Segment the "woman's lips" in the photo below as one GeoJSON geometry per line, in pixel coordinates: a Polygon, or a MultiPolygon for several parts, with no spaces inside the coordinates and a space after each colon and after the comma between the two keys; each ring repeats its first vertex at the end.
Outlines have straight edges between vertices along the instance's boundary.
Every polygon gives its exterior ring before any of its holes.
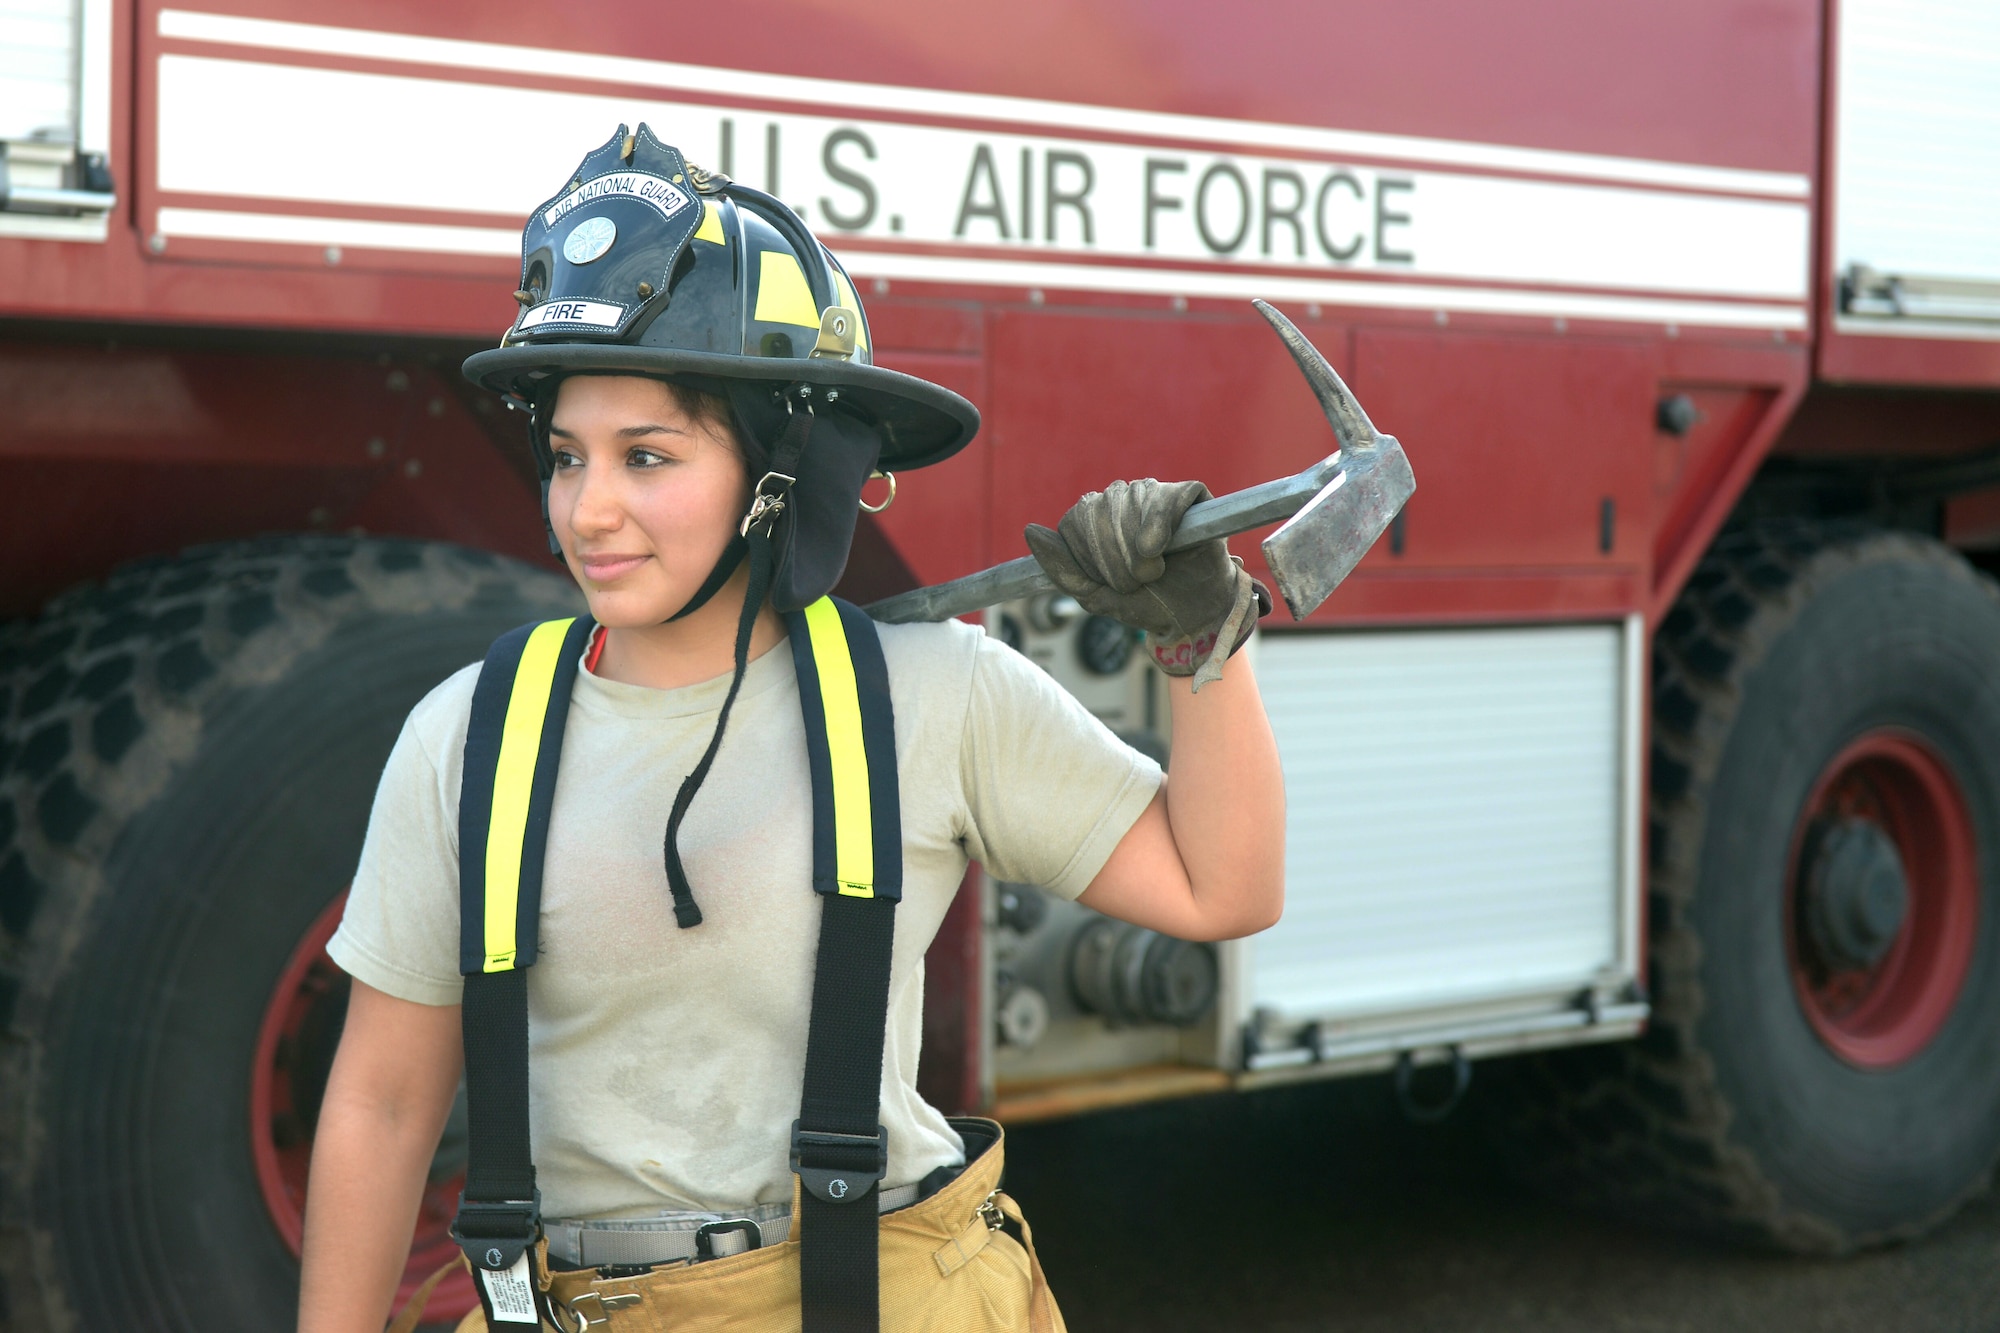
{"type": "Polygon", "coordinates": [[[643,554],[635,555],[584,555],[579,558],[585,574],[592,581],[602,583],[612,581],[634,570],[651,557],[643,554]]]}

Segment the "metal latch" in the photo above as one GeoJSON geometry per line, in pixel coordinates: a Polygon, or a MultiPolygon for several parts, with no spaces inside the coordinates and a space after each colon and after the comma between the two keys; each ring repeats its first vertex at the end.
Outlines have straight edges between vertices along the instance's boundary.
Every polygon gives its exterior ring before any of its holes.
{"type": "Polygon", "coordinates": [[[859,318],[856,312],[845,307],[835,305],[823,311],[818,339],[810,354],[811,358],[851,359],[857,348],[859,318]]]}

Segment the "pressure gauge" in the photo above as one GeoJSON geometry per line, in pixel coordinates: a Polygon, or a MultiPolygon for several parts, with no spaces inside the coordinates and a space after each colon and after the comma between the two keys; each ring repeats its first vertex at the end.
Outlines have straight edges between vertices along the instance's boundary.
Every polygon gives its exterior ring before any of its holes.
{"type": "Polygon", "coordinates": [[[1079,625],[1076,636],[1077,653],[1082,665],[1092,673],[1103,676],[1115,675],[1123,671],[1130,661],[1138,633],[1110,617],[1091,615],[1079,625]]]}

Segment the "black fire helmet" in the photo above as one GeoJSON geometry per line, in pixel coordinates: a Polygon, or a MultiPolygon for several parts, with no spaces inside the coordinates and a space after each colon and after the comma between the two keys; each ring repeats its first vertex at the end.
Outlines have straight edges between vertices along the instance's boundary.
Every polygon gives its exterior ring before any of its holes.
{"type": "MultiPolygon", "coordinates": [[[[816,416],[812,437],[770,529],[775,558],[770,600],[780,612],[799,609],[831,590],[845,568],[862,488],[873,471],[901,472],[942,461],[967,445],[979,427],[977,408],[951,390],[873,364],[867,318],[847,273],[792,210],[772,196],[695,167],[642,123],[634,134],[624,127],[586,157],[560,190],[532,212],[523,229],[519,314],[499,346],[467,359],[466,377],[530,410],[535,457],[545,487],[554,467],[546,434],[556,386],[571,373],[623,373],[669,379],[728,398],[755,481],[769,469],[772,450],[791,415],[809,410],[816,416]]],[[[684,614],[704,602],[743,556],[734,546],[684,614]]]]}
{"type": "Polygon", "coordinates": [[[677,922],[685,929],[702,920],[676,848],[679,827],[715,758],[744,675],[751,632],[766,596],[779,612],[800,610],[830,591],[845,568],[863,486],[873,471],[909,470],[941,461],[965,446],[978,430],[978,412],[967,400],[937,385],[873,365],[867,320],[849,277],[791,209],[764,193],[694,167],[641,123],[588,154],[561,190],[537,208],[524,225],[519,314],[498,348],[473,355],[463,366],[467,378],[527,408],[546,514],[552,467],[548,418],[559,382],[572,374],[629,374],[661,378],[727,396],[754,486],[740,532],[677,619],[704,604],[746,558],[751,571],[736,635],[734,676],[706,752],[679,789],[665,832],[664,859],[677,922]]]}

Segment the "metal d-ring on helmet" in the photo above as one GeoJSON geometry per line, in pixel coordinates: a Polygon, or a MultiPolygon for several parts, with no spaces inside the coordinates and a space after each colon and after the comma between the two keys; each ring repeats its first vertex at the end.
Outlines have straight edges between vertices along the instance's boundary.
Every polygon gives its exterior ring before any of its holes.
{"type": "Polygon", "coordinates": [[[664,855],[678,923],[685,928],[701,920],[676,849],[678,828],[713,762],[746,669],[751,630],[766,597],[778,612],[798,611],[828,593],[844,571],[864,486],[874,471],[905,471],[942,461],[966,445],[979,427],[977,409],[949,389],[873,365],[866,315],[845,271],[792,210],[770,195],[694,167],[642,123],[633,134],[625,126],[585,158],[563,187],[530,215],[523,230],[519,313],[500,346],[467,359],[467,378],[528,408],[546,519],[553,468],[548,421],[560,381],[578,373],[657,377],[723,396],[730,404],[754,487],[739,533],[676,619],[706,603],[746,557],[752,570],[736,637],[734,677],[706,752],[677,795],[666,833],[664,855]]]}

